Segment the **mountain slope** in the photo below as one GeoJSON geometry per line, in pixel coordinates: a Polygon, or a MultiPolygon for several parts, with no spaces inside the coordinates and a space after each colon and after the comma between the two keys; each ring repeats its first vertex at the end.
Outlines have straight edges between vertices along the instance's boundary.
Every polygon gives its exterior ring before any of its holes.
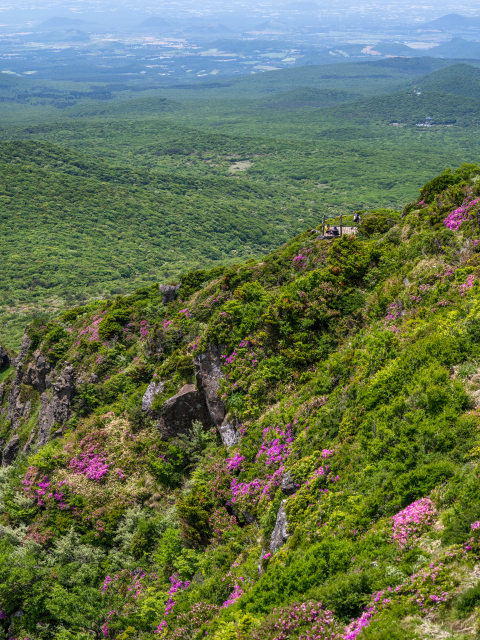
{"type": "Polygon", "coordinates": [[[69,310],[58,322],[35,321],[28,327],[13,367],[5,350],[0,350],[2,467],[0,478],[0,627],[13,638],[140,638],[244,640],[319,638],[326,640],[420,639],[435,634],[473,640],[477,632],[480,503],[478,422],[480,337],[479,166],[465,165],[431,180],[403,213],[387,210],[363,212],[358,234],[330,240],[310,232],[298,236],[261,261],[189,272],[174,286],[160,288],[155,284],[125,296],[69,310]]]}
{"type": "Polygon", "coordinates": [[[433,91],[438,93],[451,94],[477,99],[480,98],[480,69],[464,63],[463,63],[437,70],[425,76],[418,78],[414,83],[410,83],[410,86],[416,85],[422,92],[433,91]]]}
{"type": "Polygon", "coordinates": [[[131,289],[158,278],[159,272],[166,279],[195,265],[261,253],[282,243],[290,226],[297,230],[307,226],[291,209],[302,208],[302,202],[283,210],[272,202],[275,194],[247,183],[233,174],[200,180],[158,172],[138,171],[113,167],[104,162],[46,143],[15,143],[1,144],[0,157],[3,179],[0,189],[0,233],[5,240],[0,249],[3,275],[0,290],[7,312],[15,315],[22,310],[39,311],[46,306],[54,311],[64,300],[83,299],[99,296],[104,291],[117,292],[127,285],[131,289]]]}
{"type": "Polygon", "coordinates": [[[422,123],[427,115],[432,118],[432,124],[455,124],[459,126],[471,126],[480,123],[480,99],[464,97],[461,101],[455,95],[433,91],[422,92],[421,96],[410,92],[403,92],[382,96],[378,96],[346,105],[337,105],[331,115],[336,118],[367,120],[373,122],[378,121],[386,123],[396,122],[412,124],[422,123]]]}
{"type": "MultiPolygon", "coordinates": [[[[478,59],[480,56],[480,46],[478,42],[472,41],[468,41],[460,37],[456,37],[449,41],[432,48],[430,51],[432,55],[448,58],[465,58],[478,59]]],[[[477,25],[480,26],[480,20],[477,25]]]]}

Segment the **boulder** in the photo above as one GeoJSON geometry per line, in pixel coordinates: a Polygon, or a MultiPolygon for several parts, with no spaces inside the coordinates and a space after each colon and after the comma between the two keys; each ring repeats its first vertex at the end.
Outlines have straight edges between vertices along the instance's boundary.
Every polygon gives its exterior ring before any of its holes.
{"type": "Polygon", "coordinates": [[[159,285],[159,292],[162,296],[162,303],[165,305],[176,300],[177,295],[177,291],[181,285],[180,284],[176,285],[159,285]]]}
{"type": "Polygon", "coordinates": [[[9,466],[13,463],[17,456],[19,448],[19,439],[18,435],[13,435],[9,442],[5,446],[3,450],[2,461],[2,466],[5,467],[9,466]]]}
{"type": "Polygon", "coordinates": [[[150,410],[156,395],[159,393],[161,393],[164,387],[164,383],[160,382],[152,381],[149,385],[142,399],[142,411],[146,412],[150,410]]]}
{"type": "Polygon", "coordinates": [[[235,427],[225,419],[226,410],[225,405],[219,395],[220,387],[220,381],[224,376],[221,366],[221,347],[210,344],[206,352],[195,356],[194,361],[197,386],[205,395],[206,402],[211,420],[217,428],[220,434],[223,444],[228,447],[234,445],[237,441],[237,433],[235,427]]]}
{"type": "Polygon", "coordinates": [[[4,382],[0,384],[0,406],[2,405],[6,387],[6,383],[4,382]]]}
{"type": "Polygon", "coordinates": [[[285,498],[281,503],[277,515],[276,524],[271,536],[270,545],[270,550],[274,552],[281,548],[288,538],[289,537],[288,530],[288,524],[284,504],[285,506],[285,498]]]}
{"type": "Polygon", "coordinates": [[[282,476],[281,486],[280,488],[284,495],[289,496],[295,494],[298,488],[297,485],[294,481],[290,471],[288,471],[282,476]]]}
{"type": "Polygon", "coordinates": [[[199,421],[206,427],[212,426],[212,422],[206,404],[204,394],[196,389],[193,384],[187,384],[175,395],[163,403],[160,414],[160,418],[157,427],[163,440],[181,434],[186,434],[190,432],[194,421],[199,421]]]}
{"type": "Polygon", "coordinates": [[[0,345],[0,369],[7,367],[10,365],[10,360],[8,354],[6,350],[3,346],[0,345]]]}
{"type": "Polygon", "coordinates": [[[52,427],[56,424],[63,425],[71,416],[72,403],[75,392],[75,388],[74,369],[72,365],[67,363],[65,367],[56,379],[52,379],[52,376],[48,376],[46,380],[47,389],[41,394],[41,405],[39,414],[38,445],[42,446],[48,442],[52,427]]]}

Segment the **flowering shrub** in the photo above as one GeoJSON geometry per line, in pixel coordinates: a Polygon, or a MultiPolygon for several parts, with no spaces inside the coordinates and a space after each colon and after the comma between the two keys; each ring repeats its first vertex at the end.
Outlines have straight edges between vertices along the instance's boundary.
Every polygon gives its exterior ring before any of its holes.
{"type": "Polygon", "coordinates": [[[364,628],[369,626],[371,619],[377,612],[377,608],[374,606],[370,606],[360,617],[354,620],[346,627],[344,632],[342,636],[343,640],[355,640],[364,628]]]}
{"type": "Polygon", "coordinates": [[[224,507],[218,507],[212,514],[209,519],[209,523],[213,536],[213,543],[218,544],[228,537],[228,533],[236,530],[238,526],[235,516],[229,515],[224,507]]]}
{"type": "MultiPolygon", "coordinates": [[[[195,602],[187,613],[181,613],[176,616],[176,623],[177,627],[168,635],[171,640],[189,640],[201,631],[201,628],[209,625],[214,617],[218,614],[220,608],[216,605],[210,604],[203,602],[195,602]]],[[[166,629],[166,623],[164,623],[163,629],[166,629]]],[[[158,629],[155,633],[159,633],[158,629]]],[[[207,635],[208,631],[204,633],[207,635]]],[[[159,628],[163,625],[161,624],[159,628]]]]}
{"type": "Polygon", "coordinates": [[[460,295],[462,296],[467,292],[473,288],[476,279],[475,275],[471,274],[470,274],[464,284],[460,285],[459,289],[460,291],[460,295]]]}
{"type": "Polygon", "coordinates": [[[140,332],[141,340],[144,341],[146,340],[148,336],[151,329],[150,325],[149,324],[146,320],[142,320],[140,323],[140,332]]]}
{"type": "Polygon", "coordinates": [[[301,253],[295,257],[294,257],[292,262],[293,268],[297,270],[304,269],[307,265],[312,249],[308,249],[304,247],[301,253]]]}
{"type": "MultiPolygon", "coordinates": [[[[243,595],[244,591],[241,585],[237,583],[234,587],[233,591],[225,602],[223,603],[222,608],[227,608],[233,604],[243,595]]],[[[239,577],[239,580],[243,582],[243,577],[239,577]]]]}
{"type": "Polygon", "coordinates": [[[229,471],[237,470],[241,469],[242,463],[244,462],[245,458],[246,457],[242,456],[237,450],[231,458],[228,458],[226,462],[226,466],[229,471]]]}
{"type": "Polygon", "coordinates": [[[430,498],[423,498],[411,504],[405,509],[393,516],[392,523],[393,532],[392,539],[397,541],[402,548],[413,544],[426,527],[433,524],[436,511],[435,506],[430,498]]]}
{"type": "Polygon", "coordinates": [[[242,483],[234,479],[231,482],[231,503],[240,506],[240,508],[252,511],[255,509],[259,501],[263,499],[268,500],[272,498],[275,491],[280,486],[284,470],[281,465],[273,474],[267,474],[264,478],[260,479],[256,478],[249,482],[242,483]]]}
{"type": "Polygon", "coordinates": [[[463,222],[471,219],[472,212],[480,201],[480,198],[474,199],[467,197],[463,202],[461,206],[451,212],[443,221],[446,227],[454,231],[457,231],[462,223],[463,222]]]}
{"type": "MultiPolygon", "coordinates": [[[[176,603],[175,599],[173,597],[176,593],[184,589],[188,588],[190,583],[187,581],[181,581],[179,578],[178,573],[177,573],[170,576],[169,581],[170,579],[171,586],[168,592],[168,597],[167,601],[165,605],[165,610],[164,615],[168,616],[174,607],[176,603]]],[[[163,619],[158,626],[154,633],[162,633],[167,627],[167,622],[163,619]]]]}
{"type": "Polygon", "coordinates": [[[284,462],[291,452],[291,445],[293,438],[291,424],[287,424],[285,428],[277,427],[266,427],[263,431],[263,441],[257,454],[257,459],[264,460],[267,467],[284,462]]]}
{"type": "Polygon", "coordinates": [[[106,462],[105,456],[96,452],[96,448],[94,445],[86,452],[74,457],[70,462],[70,469],[75,473],[83,474],[89,479],[99,481],[108,473],[109,466],[106,462]]]}
{"type": "Polygon", "coordinates": [[[107,311],[105,311],[100,314],[95,316],[92,322],[83,329],[78,332],[79,339],[74,345],[78,346],[83,336],[88,337],[88,342],[101,341],[99,333],[99,326],[102,321],[106,315],[107,311]]]}
{"type": "Polygon", "coordinates": [[[298,640],[337,640],[341,638],[339,625],[335,620],[333,613],[317,602],[308,601],[301,603],[296,603],[280,609],[274,609],[271,615],[261,624],[259,628],[250,630],[249,635],[250,640],[287,640],[291,638],[298,638],[298,640]]]}

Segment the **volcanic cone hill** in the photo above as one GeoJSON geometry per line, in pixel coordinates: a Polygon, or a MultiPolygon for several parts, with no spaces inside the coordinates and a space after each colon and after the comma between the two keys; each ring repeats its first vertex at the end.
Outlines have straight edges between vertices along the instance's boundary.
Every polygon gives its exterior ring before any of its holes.
{"type": "Polygon", "coordinates": [[[434,178],[404,210],[363,211],[357,233],[331,239],[312,229],[297,236],[263,259],[186,273],[176,283],[149,285],[130,295],[73,308],[56,321],[39,318],[26,327],[19,354],[0,348],[0,439],[3,458],[0,473],[0,628],[5,637],[35,639],[105,638],[230,639],[407,639],[432,637],[475,638],[478,630],[480,531],[479,435],[480,407],[480,165],[465,165],[434,178]]]}

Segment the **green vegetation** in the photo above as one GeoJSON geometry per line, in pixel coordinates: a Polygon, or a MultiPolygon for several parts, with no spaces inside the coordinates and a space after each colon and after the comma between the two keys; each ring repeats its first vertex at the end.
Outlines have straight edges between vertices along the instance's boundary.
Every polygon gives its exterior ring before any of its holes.
{"type": "MultiPolygon", "coordinates": [[[[51,440],[40,449],[33,445],[41,402],[34,373],[23,380],[16,405],[30,401],[29,411],[20,412],[15,430],[25,451],[0,472],[0,632],[32,640],[99,638],[188,640],[204,638],[273,640],[285,628],[285,638],[366,639],[440,637],[474,640],[480,629],[477,564],[480,553],[480,508],[478,411],[480,342],[480,233],[477,220],[480,197],[480,165],[465,165],[431,180],[404,210],[363,211],[358,234],[329,240],[304,231],[264,258],[184,272],[176,300],[165,302],[156,282],[133,292],[68,310],[59,320],[36,319],[25,330],[31,342],[22,369],[52,366],[54,376],[73,368],[75,381],[71,417],[51,428],[51,440]],[[156,427],[163,402],[194,380],[194,357],[211,349],[218,344],[223,354],[219,394],[239,440],[227,449],[214,429],[194,421],[190,430],[162,440],[156,427]],[[280,507],[284,506],[288,537],[270,547],[280,507]],[[142,396],[151,382],[162,382],[150,411],[141,411],[142,396]]],[[[15,370],[6,369],[0,428],[4,442],[13,437],[8,402],[15,385],[15,370]]],[[[105,165],[85,162],[80,169],[99,173],[105,165]]],[[[42,145],[43,153],[56,154],[57,147],[42,145]]]]}
{"type": "Polygon", "coordinates": [[[0,109],[2,116],[0,159],[4,179],[0,187],[0,228],[4,241],[0,252],[5,275],[0,284],[0,335],[7,346],[19,347],[23,324],[42,314],[55,318],[70,305],[130,292],[154,281],[172,282],[190,269],[257,257],[282,245],[287,238],[321,222],[322,216],[350,215],[354,209],[385,208],[395,210],[418,193],[418,188],[446,167],[477,160],[480,110],[476,87],[478,67],[449,60],[417,57],[301,67],[194,84],[143,85],[140,81],[81,83],[81,70],[72,71],[73,82],[1,74],[0,109]],[[428,115],[436,127],[416,128],[428,115]],[[412,93],[415,83],[422,95],[412,93]]]}

